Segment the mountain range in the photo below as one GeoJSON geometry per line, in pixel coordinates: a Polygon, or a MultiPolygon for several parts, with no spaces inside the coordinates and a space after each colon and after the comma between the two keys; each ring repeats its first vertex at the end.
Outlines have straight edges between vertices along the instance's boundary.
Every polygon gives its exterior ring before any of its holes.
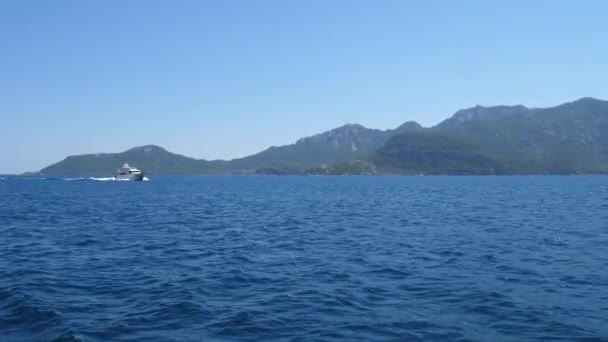
{"type": "Polygon", "coordinates": [[[192,158],[172,153],[159,146],[151,145],[136,147],[121,153],[104,153],[69,156],[64,160],[42,169],[39,173],[50,175],[108,175],[126,161],[150,174],[342,174],[541,174],[608,173],[608,102],[591,98],[582,99],[549,108],[528,108],[524,106],[478,106],[457,111],[454,115],[435,126],[426,128],[415,122],[409,121],[394,129],[382,130],[370,129],[358,124],[348,124],[320,134],[300,139],[293,144],[269,148],[251,156],[227,161],[220,160],[210,161],[192,158]]]}

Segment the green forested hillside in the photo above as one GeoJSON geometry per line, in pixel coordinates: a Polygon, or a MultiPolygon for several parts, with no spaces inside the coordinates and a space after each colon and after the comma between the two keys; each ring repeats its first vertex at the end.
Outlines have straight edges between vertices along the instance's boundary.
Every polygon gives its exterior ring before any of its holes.
{"type": "Polygon", "coordinates": [[[460,137],[428,131],[406,133],[392,137],[372,158],[373,162],[388,173],[392,170],[397,173],[416,174],[487,174],[506,173],[506,168],[504,164],[488,156],[482,154],[477,146],[460,137]]]}
{"type": "Polygon", "coordinates": [[[434,130],[460,136],[479,146],[482,151],[524,169],[530,166],[530,170],[541,167],[545,172],[605,172],[608,168],[608,102],[587,98],[547,109],[528,109],[524,107],[476,107],[459,113],[435,127],[434,130]],[[484,112],[483,117],[474,118],[479,111],[484,112]]]}

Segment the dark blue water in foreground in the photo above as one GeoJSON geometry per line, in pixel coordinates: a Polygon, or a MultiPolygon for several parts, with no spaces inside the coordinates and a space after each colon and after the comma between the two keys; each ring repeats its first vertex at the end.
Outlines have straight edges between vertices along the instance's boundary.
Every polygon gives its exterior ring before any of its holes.
{"type": "Polygon", "coordinates": [[[159,177],[140,183],[82,180],[0,179],[0,341],[255,341],[278,340],[321,341],[459,341],[600,340],[608,338],[608,177],[159,177]]]}

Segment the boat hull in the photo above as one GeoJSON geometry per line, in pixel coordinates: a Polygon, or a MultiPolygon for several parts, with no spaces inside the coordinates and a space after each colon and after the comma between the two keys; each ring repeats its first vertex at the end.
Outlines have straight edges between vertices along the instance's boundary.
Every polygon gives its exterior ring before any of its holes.
{"type": "Polygon", "coordinates": [[[114,178],[114,180],[123,181],[143,181],[144,179],[144,174],[142,173],[140,174],[134,174],[120,175],[116,175],[114,178]]]}

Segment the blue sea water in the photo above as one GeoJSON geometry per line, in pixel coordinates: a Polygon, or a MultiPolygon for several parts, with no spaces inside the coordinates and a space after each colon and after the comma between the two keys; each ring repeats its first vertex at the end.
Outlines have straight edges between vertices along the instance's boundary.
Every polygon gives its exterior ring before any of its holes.
{"type": "Polygon", "coordinates": [[[106,182],[89,179],[0,179],[0,341],[527,341],[600,341],[608,338],[608,176],[546,177],[224,177],[154,177],[148,182],[106,182]]]}

